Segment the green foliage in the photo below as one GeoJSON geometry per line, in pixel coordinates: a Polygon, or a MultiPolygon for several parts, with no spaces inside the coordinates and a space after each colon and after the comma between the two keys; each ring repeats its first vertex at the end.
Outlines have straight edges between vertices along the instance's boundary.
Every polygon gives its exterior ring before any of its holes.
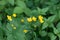
{"type": "Polygon", "coordinates": [[[13,14],[14,13],[18,13],[19,14],[23,13],[24,9],[23,11],[23,8],[19,7],[15,7],[14,10],[13,14]]]}
{"type": "Polygon", "coordinates": [[[60,40],[60,0],[0,0],[0,40],[60,40]]]}
{"type": "Polygon", "coordinates": [[[12,5],[14,5],[14,0],[7,0],[9,4],[10,3],[12,5]]]}

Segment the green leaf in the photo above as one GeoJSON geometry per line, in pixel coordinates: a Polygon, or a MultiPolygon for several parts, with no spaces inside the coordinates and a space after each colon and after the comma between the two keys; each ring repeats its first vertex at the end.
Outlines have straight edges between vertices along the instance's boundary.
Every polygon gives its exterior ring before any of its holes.
{"type": "Polygon", "coordinates": [[[22,8],[26,8],[26,6],[24,2],[19,0],[17,0],[16,3],[16,5],[22,8]]]}
{"type": "MultiPolygon", "coordinates": [[[[0,20],[0,25],[1,25],[1,21],[0,20]]],[[[0,26],[0,27],[1,27],[1,26],[0,26]]]]}
{"type": "Polygon", "coordinates": [[[54,34],[56,34],[60,39],[60,31],[53,26],[52,26],[54,34]]]}
{"type": "Polygon", "coordinates": [[[1,31],[0,36],[0,40],[3,40],[3,32],[0,28],[0,33],[1,31]]]}
{"type": "Polygon", "coordinates": [[[1,0],[0,3],[0,11],[4,8],[7,2],[5,0],[1,0]]]}
{"type": "Polygon", "coordinates": [[[12,5],[14,5],[14,0],[6,0],[12,5]]]}
{"type": "Polygon", "coordinates": [[[57,28],[60,32],[60,22],[59,22],[56,27],[57,27],[57,28]]]}
{"type": "Polygon", "coordinates": [[[6,3],[6,1],[2,1],[4,0],[0,1],[0,6],[4,6],[6,3]]]}
{"type": "Polygon", "coordinates": [[[14,35],[10,34],[7,36],[7,40],[17,40],[12,36],[14,35]]]}
{"type": "Polygon", "coordinates": [[[24,9],[23,11],[23,8],[19,7],[15,7],[13,13],[15,13],[19,14],[23,13],[24,9]]]}
{"type": "Polygon", "coordinates": [[[60,11],[59,9],[59,14],[57,15],[59,18],[60,20],[60,11]]]}
{"type": "Polygon", "coordinates": [[[47,8],[43,8],[42,11],[44,13],[46,13],[49,9],[49,7],[45,7],[47,8]]]}
{"type": "Polygon", "coordinates": [[[60,39],[60,22],[59,22],[56,27],[55,29],[54,27],[54,32],[60,39]],[[57,29],[56,30],[56,28],[57,28],[57,29]]]}
{"type": "Polygon", "coordinates": [[[33,13],[30,15],[37,16],[39,15],[36,9],[35,9],[31,11],[33,13]]]}
{"type": "Polygon", "coordinates": [[[0,13],[0,20],[2,20],[2,15],[0,13]]]}
{"type": "Polygon", "coordinates": [[[46,15],[47,10],[48,12],[49,7],[41,9],[38,7],[37,6],[37,10],[40,15],[46,15]]]}
{"type": "Polygon", "coordinates": [[[58,3],[59,0],[51,0],[51,3],[55,4],[58,3]]]}
{"type": "Polygon", "coordinates": [[[31,16],[31,14],[32,14],[30,9],[28,8],[27,7],[24,11],[27,16],[31,16]]]}
{"type": "Polygon", "coordinates": [[[48,37],[49,36],[51,40],[55,40],[56,38],[56,36],[52,33],[48,33],[48,37]]]}
{"type": "Polygon", "coordinates": [[[44,22],[42,26],[42,30],[48,27],[50,25],[46,22],[44,22]]]}
{"type": "Polygon", "coordinates": [[[39,34],[43,37],[47,35],[47,32],[45,31],[40,31],[39,34]]]}
{"type": "Polygon", "coordinates": [[[42,29],[44,29],[48,27],[51,23],[53,23],[56,17],[56,15],[52,16],[51,16],[47,19],[46,20],[43,24],[42,27],[42,29]]]}
{"type": "Polygon", "coordinates": [[[49,17],[48,17],[47,21],[50,23],[54,22],[56,17],[56,15],[54,15],[49,17]]]}
{"type": "Polygon", "coordinates": [[[6,27],[11,33],[12,31],[12,27],[10,23],[7,23],[6,27]]]}
{"type": "Polygon", "coordinates": [[[56,34],[60,33],[59,32],[54,26],[53,28],[53,32],[56,34]]]}

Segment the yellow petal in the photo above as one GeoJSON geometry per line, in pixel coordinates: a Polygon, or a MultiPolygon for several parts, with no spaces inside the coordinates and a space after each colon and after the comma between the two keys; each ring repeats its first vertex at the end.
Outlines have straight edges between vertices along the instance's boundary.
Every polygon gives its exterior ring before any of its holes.
{"type": "Polygon", "coordinates": [[[44,23],[44,21],[42,20],[40,20],[40,23],[44,23]]]}
{"type": "Polygon", "coordinates": [[[43,16],[39,15],[41,16],[38,16],[38,19],[43,19],[43,16]]]}
{"type": "Polygon", "coordinates": [[[7,19],[10,21],[12,21],[12,17],[8,15],[7,14],[7,19]]]}
{"type": "Polygon", "coordinates": [[[32,18],[27,18],[28,23],[29,22],[32,22],[32,18]]]}
{"type": "Polygon", "coordinates": [[[7,19],[10,21],[12,21],[12,19],[7,19]]]}
{"type": "Polygon", "coordinates": [[[14,12],[13,17],[16,17],[16,14],[14,12]]]}
{"type": "Polygon", "coordinates": [[[32,19],[34,21],[36,21],[37,18],[33,16],[32,19]]]}
{"type": "Polygon", "coordinates": [[[26,33],[29,31],[27,30],[22,31],[25,33],[26,33]]]}

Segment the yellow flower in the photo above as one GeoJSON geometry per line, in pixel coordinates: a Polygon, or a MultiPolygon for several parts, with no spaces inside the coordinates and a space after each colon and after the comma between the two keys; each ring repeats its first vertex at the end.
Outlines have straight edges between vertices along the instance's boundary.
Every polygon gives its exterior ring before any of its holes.
{"type": "Polygon", "coordinates": [[[21,22],[24,22],[24,19],[21,19],[21,22]]]}
{"type": "Polygon", "coordinates": [[[7,14],[7,19],[10,21],[12,21],[12,17],[8,15],[7,14]]]}
{"type": "Polygon", "coordinates": [[[43,18],[44,17],[40,15],[39,17],[38,15],[38,18],[41,24],[42,23],[44,22],[43,18]]]}
{"type": "Polygon", "coordinates": [[[45,20],[40,20],[40,23],[43,23],[44,21],[45,20]]]}
{"type": "Polygon", "coordinates": [[[29,22],[32,22],[32,18],[27,18],[28,23],[29,22]]]}
{"type": "Polygon", "coordinates": [[[13,27],[14,30],[16,30],[16,27],[13,27]]]}
{"type": "Polygon", "coordinates": [[[38,19],[43,19],[43,16],[39,15],[41,16],[38,16],[38,19]]]}
{"type": "Polygon", "coordinates": [[[26,33],[29,31],[27,30],[22,31],[25,33],[26,33]]]}
{"type": "Polygon", "coordinates": [[[13,17],[16,17],[16,14],[14,12],[13,17]]]}
{"type": "Polygon", "coordinates": [[[32,19],[34,21],[36,21],[37,18],[33,16],[32,19]]]}

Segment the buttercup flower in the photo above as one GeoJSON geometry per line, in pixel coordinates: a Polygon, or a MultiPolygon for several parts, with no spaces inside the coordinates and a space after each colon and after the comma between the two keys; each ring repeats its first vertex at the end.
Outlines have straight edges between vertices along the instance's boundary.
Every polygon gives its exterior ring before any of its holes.
{"type": "Polygon", "coordinates": [[[25,33],[26,33],[29,31],[27,30],[22,31],[25,33]]]}
{"type": "Polygon", "coordinates": [[[7,19],[10,21],[12,21],[12,17],[8,15],[7,14],[7,19]]]}
{"type": "Polygon", "coordinates": [[[38,16],[38,19],[43,19],[43,16],[39,15],[41,16],[38,16]]]}
{"type": "Polygon", "coordinates": [[[37,18],[33,16],[32,19],[34,21],[36,21],[37,18]]]}
{"type": "Polygon", "coordinates": [[[43,23],[44,21],[45,20],[40,20],[40,23],[43,23]]]}
{"type": "Polygon", "coordinates": [[[38,15],[38,18],[41,24],[42,23],[44,22],[43,18],[44,17],[40,15],[39,17],[38,15]]]}
{"type": "Polygon", "coordinates": [[[21,19],[21,22],[24,22],[24,19],[21,19]]]}
{"type": "Polygon", "coordinates": [[[27,18],[28,23],[29,22],[32,22],[32,18],[27,18]]]}
{"type": "Polygon", "coordinates": [[[14,12],[13,17],[16,17],[16,14],[14,12]]]}

